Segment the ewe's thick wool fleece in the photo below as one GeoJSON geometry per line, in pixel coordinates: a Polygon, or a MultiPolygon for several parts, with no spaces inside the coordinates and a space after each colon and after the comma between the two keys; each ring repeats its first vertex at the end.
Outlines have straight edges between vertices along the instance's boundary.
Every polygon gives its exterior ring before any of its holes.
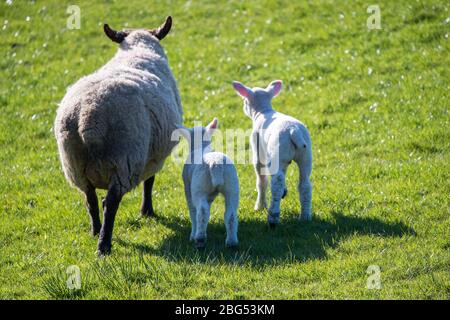
{"type": "Polygon", "coordinates": [[[137,30],[130,33],[120,45],[118,52],[107,64],[93,74],[82,78],[71,87],[62,101],[58,110],[54,128],[63,169],[67,180],[83,191],[90,182],[95,188],[107,189],[111,183],[118,183],[124,192],[131,190],[140,182],[152,176],[161,169],[164,161],[176,144],[170,140],[171,133],[182,124],[182,106],[176,82],[168,65],[167,58],[158,40],[147,31],[137,30]]]}

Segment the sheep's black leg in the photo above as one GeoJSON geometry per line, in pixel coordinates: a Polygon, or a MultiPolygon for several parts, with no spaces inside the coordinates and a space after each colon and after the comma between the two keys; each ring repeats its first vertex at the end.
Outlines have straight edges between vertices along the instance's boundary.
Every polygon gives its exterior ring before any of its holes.
{"type": "Polygon", "coordinates": [[[155,214],[152,203],[152,191],[155,179],[155,176],[153,176],[148,179],[144,181],[143,186],[142,203],[141,210],[141,214],[146,217],[150,217],[155,216],[155,214]]]}
{"type": "Polygon", "coordinates": [[[86,191],[85,192],[86,201],[86,205],[91,221],[91,232],[93,236],[97,235],[100,232],[101,226],[99,214],[98,198],[97,197],[96,192],[94,187],[90,185],[86,191]]]}
{"type": "Polygon", "coordinates": [[[124,194],[120,190],[121,188],[117,185],[113,185],[108,190],[106,198],[104,202],[104,214],[103,223],[102,227],[100,231],[100,235],[98,245],[98,255],[104,255],[109,254],[111,250],[111,243],[115,217],[121,200],[124,194]]]}

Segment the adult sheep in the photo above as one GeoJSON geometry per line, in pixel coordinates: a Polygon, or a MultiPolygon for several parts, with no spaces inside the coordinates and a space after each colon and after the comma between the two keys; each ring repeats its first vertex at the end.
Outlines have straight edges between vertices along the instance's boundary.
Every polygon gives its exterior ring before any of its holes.
{"type": "Polygon", "coordinates": [[[113,41],[120,44],[119,50],[109,62],[93,74],[82,78],[69,88],[58,109],[54,127],[63,170],[67,180],[85,194],[87,209],[91,218],[92,234],[99,234],[98,255],[110,254],[111,249],[112,231],[117,210],[124,194],[137,186],[140,182],[144,181],[141,214],[148,216],[154,215],[151,196],[155,174],[162,168],[164,160],[170,153],[176,143],[170,139],[172,131],[182,125],[182,107],[176,82],[168,65],[168,61],[160,42],[170,32],[172,21],[170,15],[162,26],[154,30],[139,29],[116,31],[104,24],[104,33],[113,41]],[[107,194],[103,204],[103,224],[100,223],[99,210],[96,189],[107,189],[107,194]]]}

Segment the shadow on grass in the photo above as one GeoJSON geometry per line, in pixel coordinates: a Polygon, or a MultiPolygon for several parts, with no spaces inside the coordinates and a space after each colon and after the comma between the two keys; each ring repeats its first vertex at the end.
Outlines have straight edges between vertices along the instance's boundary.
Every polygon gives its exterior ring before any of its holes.
{"type": "Polygon", "coordinates": [[[161,256],[170,261],[179,261],[207,263],[249,263],[253,265],[261,265],[285,262],[302,262],[313,259],[326,259],[326,248],[336,248],[340,242],[353,235],[362,235],[378,237],[400,237],[406,234],[414,235],[415,231],[401,222],[388,223],[375,218],[350,216],[337,212],[332,213],[332,217],[326,220],[316,216],[312,222],[300,221],[293,217],[295,214],[287,212],[283,215],[292,217],[283,219],[280,225],[273,230],[268,227],[267,223],[261,220],[248,219],[239,221],[239,237],[240,243],[238,249],[229,249],[225,247],[225,226],[220,223],[210,223],[208,227],[208,240],[206,249],[198,252],[188,240],[190,232],[190,223],[178,218],[158,216],[158,221],[173,231],[171,235],[164,239],[159,247],[153,247],[143,243],[135,243],[118,239],[117,243],[122,246],[130,248],[144,255],[148,254],[161,256]]]}

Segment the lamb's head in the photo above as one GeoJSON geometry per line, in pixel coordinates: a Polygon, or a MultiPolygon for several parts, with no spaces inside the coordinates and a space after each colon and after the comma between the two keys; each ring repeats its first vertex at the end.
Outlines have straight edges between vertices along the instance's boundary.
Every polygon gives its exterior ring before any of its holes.
{"type": "Polygon", "coordinates": [[[181,131],[182,135],[187,139],[189,145],[189,149],[191,154],[195,153],[198,150],[202,150],[202,152],[210,150],[211,141],[212,137],[218,126],[218,119],[214,118],[206,127],[199,126],[191,128],[182,128],[181,131]]]}
{"type": "Polygon", "coordinates": [[[153,42],[158,42],[164,38],[169,32],[171,28],[172,24],[172,20],[171,16],[168,16],[163,24],[159,27],[155,29],[126,29],[121,31],[117,31],[110,28],[108,24],[104,24],[104,31],[107,36],[113,41],[117,43],[127,45],[129,46],[137,43],[138,42],[142,42],[150,44],[153,42]]]}
{"type": "Polygon", "coordinates": [[[237,81],[233,81],[233,86],[237,93],[243,98],[244,102],[244,112],[247,116],[251,118],[258,113],[262,113],[269,110],[272,110],[272,106],[271,102],[272,98],[278,95],[281,90],[282,84],[282,80],[275,80],[270,83],[266,88],[250,88],[237,81]]]}

